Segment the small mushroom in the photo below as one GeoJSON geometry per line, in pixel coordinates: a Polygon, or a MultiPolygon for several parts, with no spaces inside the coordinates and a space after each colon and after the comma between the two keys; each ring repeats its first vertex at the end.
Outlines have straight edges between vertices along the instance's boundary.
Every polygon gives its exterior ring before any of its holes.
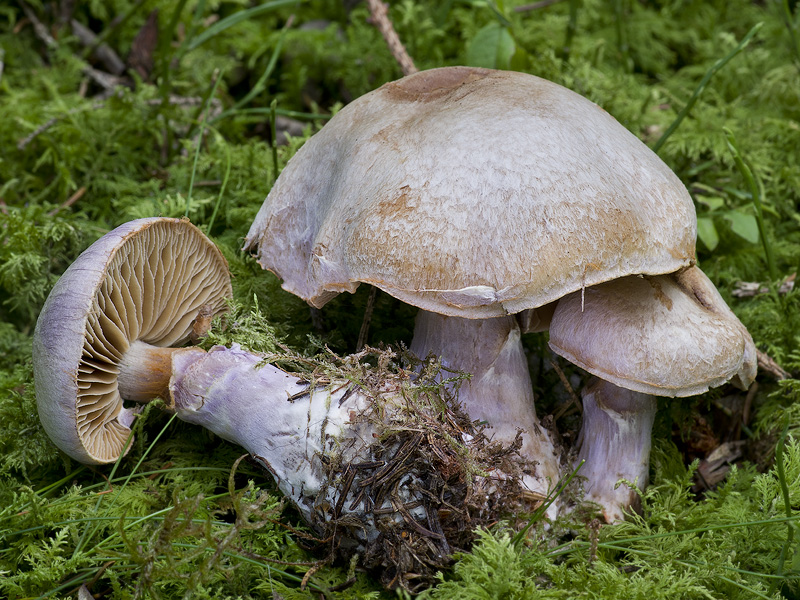
{"type": "Polygon", "coordinates": [[[650,436],[656,410],[655,396],[680,397],[696,395],[730,381],[746,390],[756,375],[756,351],[751,336],[729,308],[712,283],[697,266],[668,275],[622,278],[576,292],[559,300],[550,323],[550,347],[558,354],[599,378],[585,388],[583,397],[584,413],[577,460],[586,460],[580,474],[586,478],[586,497],[600,504],[607,522],[622,520],[625,510],[638,505],[637,491],[616,483],[622,478],[644,489],[648,481],[650,436]]]}
{"type": "Polygon", "coordinates": [[[83,463],[98,464],[116,461],[127,444],[135,411],[124,406],[123,400],[145,402],[157,396],[165,397],[171,372],[170,359],[176,348],[200,332],[193,329],[201,316],[215,315],[224,309],[231,290],[227,264],[218,249],[187,221],[163,219],[143,219],[124,224],[97,241],[73,263],[55,285],[42,310],[34,333],[33,358],[37,401],[40,420],[51,439],[70,456],[83,463]]]}
{"type": "Polygon", "coordinates": [[[544,328],[554,301],[583,288],[629,275],[670,273],[693,264],[697,222],[693,202],[678,178],[653,152],[596,104],[567,89],[529,74],[463,67],[451,67],[421,72],[385,85],[347,105],[295,155],[278,178],[247,235],[245,248],[256,252],[261,265],[283,278],[283,287],[318,308],[340,292],[354,292],[361,282],[373,285],[420,309],[411,349],[420,356],[439,354],[444,365],[473,374],[458,396],[471,416],[491,423],[498,439],[511,440],[521,427],[525,456],[540,463],[530,482],[532,489],[546,493],[559,477],[559,461],[550,433],[538,424],[516,313],[544,328]]]}
{"type": "Polygon", "coordinates": [[[225,310],[231,287],[227,265],[220,251],[195,227],[185,220],[153,218],[128,222],[97,241],[70,266],[50,293],[37,323],[33,347],[36,395],[41,422],[54,443],[78,462],[93,464],[115,462],[129,443],[135,412],[125,402],[147,402],[158,397],[182,420],[204,426],[225,439],[241,445],[273,475],[279,487],[322,537],[336,539],[333,545],[363,552],[366,565],[382,568],[387,581],[411,589],[424,573],[429,582],[437,569],[447,566],[451,552],[463,548],[473,527],[493,522],[525,495],[518,482],[522,461],[513,462],[509,448],[490,449],[480,431],[457,417],[446,405],[420,402],[404,375],[376,382],[380,392],[370,395],[346,379],[315,386],[264,362],[263,358],[239,348],[216,346],[207,352],[195,347],[176,347],[206,334],[212,317],[225,310]],[[476,464],[485,475],[475,477],[476,464]]]}

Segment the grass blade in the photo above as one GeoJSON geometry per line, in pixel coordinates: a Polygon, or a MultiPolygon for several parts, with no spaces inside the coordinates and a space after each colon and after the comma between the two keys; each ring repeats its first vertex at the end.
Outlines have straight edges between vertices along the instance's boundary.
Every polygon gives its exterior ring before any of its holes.
{"type": "Polygon", "coordinates": [[[223,31],[243,21],[251,19],[261,14],[281,7],[299,4],[301,0],[275,0],[238,12],[220,20],[205,31],[191,40],[187,45],[185,49],[186,52],[193,50],[223,31]]]}
{"type": "Polygon", "coordinates": [[[725,128],[724,131],[726,135],[728,147],[732,154],[736,165],[750,190],[752,201],[754,208],[758,229],[765,255],[770,278],[773,282],[778,279],[778,274],[771,246],[765,232],[761,199],[761,187],[756,181],[754,174],[742,157],[733,134],[729,129],[725,128]]]}
{"type": "Polygon", "coordinates": [[[750,42],[763,25],[763,22],[759,22],[748,32],[742,40],[729,54],[715,62],[705,75],[689,100],[666,131],[658,140],[653,147],[653,151],[657,153],[667,140],[671,136],[691,110],[703,92],[714,75],[726,65],[731,60],[749,45],[750,42]]]}

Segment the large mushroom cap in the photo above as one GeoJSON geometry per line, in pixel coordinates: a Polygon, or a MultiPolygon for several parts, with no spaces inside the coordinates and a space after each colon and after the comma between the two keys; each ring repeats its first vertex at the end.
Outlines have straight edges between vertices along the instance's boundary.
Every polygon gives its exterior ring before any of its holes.
{"type": "Polygon", "coordinates": [[[194,226],[185,220],[153,218],[133,221],[119,227],[96,242],[71,265],[53,288],[40,315],[34,335],[33,354],[37,403],[41,421],[50,438],[68,454],[81,462],[98,464],[112,462],[119,457],[129,436],[133,413],[124,406],[118,389],[117,378],[124,355],[135,340],[162,347],[181,345],[189,339],[198,316],[206,318],[222,311],[231,292],[230,279],[226,261],[217,248],[194,226]]]}
{"type": "Polygon", "coordinates": [[[747,388],[756,376],[756,350],[750,334],[726,304],[715,287],[700,269],[695,266],[677,273],[653,277],[627,277],[580,291],[559,300],[550,325],[550,346],[556,353],[593,374],[618,386],[634,391],[668,397],[697,395],[731,380],[741,387],[747,388]]]}
{"type": "Polygon", "coordinates": [[[284,279],[284,288],[318,307],[343,290],[353,292],[360,282],[370,283],[408,303],[432,312],[469,318],[495,317],[543,305],[578,289],[631,274],[670,273],[693,263],[697,222],[692,201],[681,182],[657,156],[600,107],[570,90],[528,74],[454,66],[423,72],[387,84],[346,106],[295,155],[276,182],[247,235],[246,248],[257,249],[260,264],[284,279]]]}

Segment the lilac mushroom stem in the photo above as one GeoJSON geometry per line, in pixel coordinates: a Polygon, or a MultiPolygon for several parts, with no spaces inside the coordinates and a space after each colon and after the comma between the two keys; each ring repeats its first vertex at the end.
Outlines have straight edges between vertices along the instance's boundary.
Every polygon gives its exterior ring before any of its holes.
{"type": "Polygon", "coordinates": [[[468,372],[472,377],[460,386],[458,399],[471,418],[486,421],[496,440],[506,443],[514,442],[518,432],[522,431],[522,445],[519,453],[534,464],[534,469],[524,480],[531,491],[546,496],[559,481],[559,461],[551,435],[539,422],[535,410],[532,384],[516,318],[512,316],[484,319],[471,319],[447,316],[421,310],[417,317],[411,351],[419,357],[424,358],[432,353],[441,357],[443,366],[450,370],[468,372]]]}
{"type": "Polygon", "coordinates": [[[261,357],[242,350],[236,343],[232,348],[214,347],[207,353],[187,352],[176,354],[169,388],[175,411],[180,419],[205,427],[221,437],[242,447],[269,469],[282,492],[296,504],[306,519],[311,522],[315,502],[326,481],[322,457],[343,451],[342,460],[354,460],[359,451],[365,449],[371,439],[372,428],[366,423],[356,424],[350,420],[367,409],[368,401],[361,393],[349,394],[345,399],[346,387],[312,390],[296,377],[264,362],[261,357]],[[352,445],[344,442],[344,438],[362,440],[361,444],[352,445]]]}
{"type": "Polygon", "coordinates": [[[607,522],[611,523],[623,520],[626,510],[639,510],[641,506],[640,493],[648,486],[652,427],[656,413],[657,403],[654,396],[621,388],[603,380],[595,378],[585,389],[583,395],[583,423],[577,443],[579,450],[575,464],[584,463],[578,474],[585,478],[584,489],[586,500],[599,504],[607,522]],[[637,487],[632,488],[619,480],[626,480],[637,487]]]}

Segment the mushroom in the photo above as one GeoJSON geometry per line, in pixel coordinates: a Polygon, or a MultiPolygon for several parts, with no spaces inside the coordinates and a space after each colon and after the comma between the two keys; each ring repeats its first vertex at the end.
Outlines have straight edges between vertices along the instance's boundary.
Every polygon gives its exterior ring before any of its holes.
{"type": "Polygon", "coordinates": [[[33,360],[38,411],[45,430],[58,447],[78,461],[95,465],[116,461],[127,444],[135,411],[123,405],[123,399],[140,402],[167,395],[171,355],[185,350],[172,348],[206,332],[212,317],[224,309],[231,290],[227,264],[218,249],[186,221],[163,219],[142,219],[122,225],[96,242],[70,266],[51,291],[38,319],[33,341],[33,360]]]}
{"type": "Polygon", "coordinates": [[[559,477],[558,459],[550,433],[538,423],[516,314],[546,329],[550,305],[561,297],[593,285],[631,275],[661,275],[693,265],[697,222],[693,202],[678,178],[653,152],[597,105],[568,89],[528,74],[463,67],[450,67],[421,72],[385,85],[347,105],[297,152],[275,183],[248,233],[244,248],[256,252],[260,264],[283,278],[283,287],[318,308],[342,291],[354,292],[361,282],[373,285],[420,310],[411,347],[420,357],[435,352],[447,367],[472,373],[471,381],[461,388],[459,398],[472,418],[488,421],[499,440],[510,440],[523,429],[523,453],[540,465],[528,482],[533,489],[546,494],[559,477]]]}
{"type": "Polygon", "coordinates": [[[399,586],[414,587],[405,574],[426,573],[429,578],[446,565],[453,550],[464,548],[473,527],[495,521],[511,503],[521,502],[525,492],[519,488],[519,468],[508,448],[490,447],[480,431],[437,400],[427,398],[429,386],[417,392],[402,373],[377,379],[369,390],[344,378],[315,386],[234,345],[230,348],[216,346],[207,352],[197,347],[176,347],[206,334],[213,316],[225,310],[231,287],[227,264],[220,251],[187,220],[152,218],[125,223],[96,242],[69,267],[50,293],[37,322],[33,351],[36,396],[41,423],[55,444],[81,463],[100,464],[117,461],[129,445],[135,411],[124,402],[147,402],[158,397],[182,420],[206,427],[224,439],[241,445],[272,474],[281,490],[324,539],[332,536],[341,547],[363,552],[368,566],[379,566],[399,586]]]}
{"type": "Polygon", "coordinates": [[[746,390],[756,375],[756,350],[751,336],[727,305],[712,283],[698,267],[693,266],[672,274],[642,277],[630,276],[594,286],[567,296],[558,301],[550,325],[550,346],[553,351],[597,377],[583,392],[584,418],[578,442],[578,461],[585,460],[581,473],[586,479],[586,498],[599,504],[608,523],[621,520],[626,510],[637,507],[639,500],[637,490],[618,483],[622,478],[644,490],[648,480],[651,431],[656,410],[655,396],[680,397],[696,395],[730,381],[746,390]]]}

